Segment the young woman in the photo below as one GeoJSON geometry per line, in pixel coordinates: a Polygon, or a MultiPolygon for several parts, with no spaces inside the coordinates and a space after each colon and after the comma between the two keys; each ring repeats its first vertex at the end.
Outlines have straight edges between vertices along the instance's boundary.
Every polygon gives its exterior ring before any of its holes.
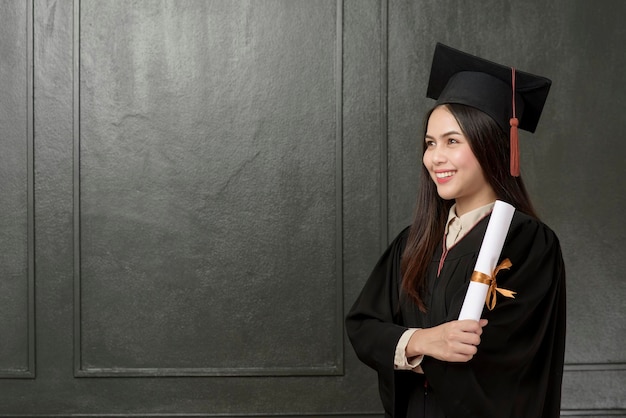
{"type": "Polygon", "coordinates": [[[427,117],[423,146],[423,162],[417,205],[412,225],[400,233],[382,256],[346,318],[347,333],[359,358],[378,373],[380,394],[387,417],[467,418],[512,417],[559,417],[565,334],[565,273],[558,239],[550,229],[537,218],[521,178],[516,171],[515,136],[517,127],[534,132],[549,89],[550,81],[478,58],[442,45],[437,45],[427,94],[438,101],[427,117]],[[485,309],[481,321],[457,320],[493,206],[496,199],[511,203],[516,209],[500,258],[509,258],[513,266],[497,275],[498,286],[516,292],[515,298],[498,298],[493,310],[485,309]]]}

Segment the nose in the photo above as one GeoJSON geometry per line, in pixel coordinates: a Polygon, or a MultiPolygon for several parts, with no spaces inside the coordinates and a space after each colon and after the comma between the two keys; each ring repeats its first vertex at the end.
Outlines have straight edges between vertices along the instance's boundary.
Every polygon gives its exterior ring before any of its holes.
{"type": "Polygon", "coordinates": [[[433,164],[437,165],[445,162],[447,159],[445,152],[442,148],[443,147],[435,146],[431,151],[431,157],[433,164]]]}

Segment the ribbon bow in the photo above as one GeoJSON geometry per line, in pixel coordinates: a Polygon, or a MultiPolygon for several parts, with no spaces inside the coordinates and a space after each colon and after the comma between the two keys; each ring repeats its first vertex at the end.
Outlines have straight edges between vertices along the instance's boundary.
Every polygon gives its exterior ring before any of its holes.
{"type": "Polygon", "coordinates": [[[474,270],[471,277],[471,281],[482,283],[488,285],[489,287],[486,298],[486,304],[489,310],[493,310],[496,304],[496,299],[497,293],[499,293],[506,297],[514,299],[515,292],[497,287],[496,276],[500,270],[509,269],[512,265],[511,261],[507,258],[506,258],[496,267],[491,276],[474,270]]]}

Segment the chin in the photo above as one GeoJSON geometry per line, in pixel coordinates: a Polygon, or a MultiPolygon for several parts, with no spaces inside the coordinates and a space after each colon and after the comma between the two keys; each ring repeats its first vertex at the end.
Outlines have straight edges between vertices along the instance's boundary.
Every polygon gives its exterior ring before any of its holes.
{"type": "Polygon", "coordinates": [[[437,192],[440,198],[441,198],[444,200],[455,200],[457,196],[456,194],[444,191],[442,191],[438,189],[437,192]]]}

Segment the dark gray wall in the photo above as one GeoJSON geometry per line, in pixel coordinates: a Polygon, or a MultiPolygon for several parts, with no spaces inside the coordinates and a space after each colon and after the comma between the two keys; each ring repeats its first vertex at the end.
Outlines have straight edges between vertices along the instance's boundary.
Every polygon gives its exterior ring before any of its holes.
{"type": "Polygon", "coordinates": [[[625,285],[623,279],[625,230],[621,212],[626,202],[624,168],[626,120],[623,116],[626,29],[622,23],[626,3],[619,1],[377,1],[373,0],[141,1],[3,0],[0,4],[0,354],[0,416],[115,414],[178,416],[376,416],[381,414],[374,373],[358,362],[344,337],[343,317],[387,242],[410,220],[418,174],[418,146],[423,114],[431,104],[424,96],[434,43],[439,41],[555,80],[539,129],[534,135],[522,134],[522,170],[543,218],[560,236],[568,270],[568,341],[562,415],[626,416],[625,285]]]}

